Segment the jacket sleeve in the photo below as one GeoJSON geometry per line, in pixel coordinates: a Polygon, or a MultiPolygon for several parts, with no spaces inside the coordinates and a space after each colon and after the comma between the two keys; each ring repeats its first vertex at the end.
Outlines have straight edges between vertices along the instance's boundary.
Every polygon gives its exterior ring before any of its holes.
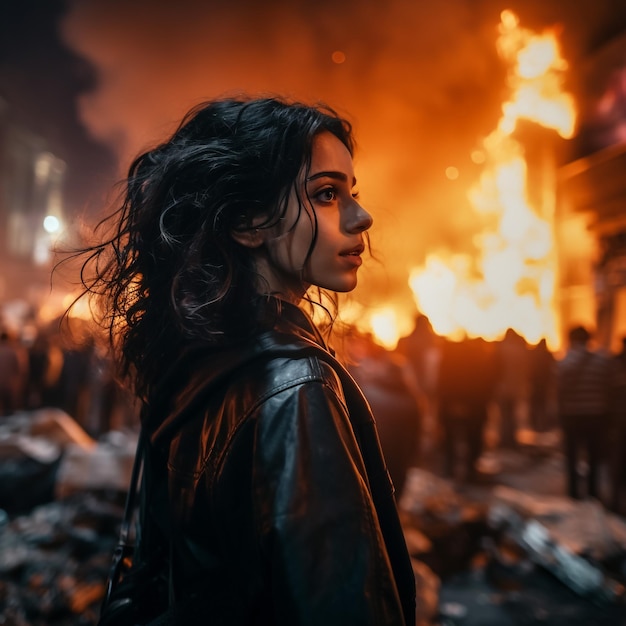
{"type": "Polygon", "coordinates": [[[257,529],[265,560],[269,564],[276,624],[293,626],[404,625],[404,619],[391,567],[368,484],[362,457],[343,402],[329,385],[317,380],[310,380],[283,390],[265,401],[259,410],[255,447],[253,492],[257,529]]]}

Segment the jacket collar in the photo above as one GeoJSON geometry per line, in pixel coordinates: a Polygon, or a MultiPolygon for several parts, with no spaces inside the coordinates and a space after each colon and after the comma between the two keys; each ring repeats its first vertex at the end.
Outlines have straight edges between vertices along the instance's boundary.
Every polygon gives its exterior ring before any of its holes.
{"type": "Polygon", "coordinates": [[[168,370],[159,383],[159,388],[150,402],[145,426],[153,443],[159,441],[184,419],[190,410],[194,408],[200,396],[204,397],[229,378],[238,370],[254,361],[278,356],[293,357],[305,350],[332,352],[326,344],[320,332],[308,314],[293,304],[273,298],[267,312],[267,319],[273,319],[273,327],[267,327],[247,341],[226,348],[203,345],[186,350],[168,370]]]}

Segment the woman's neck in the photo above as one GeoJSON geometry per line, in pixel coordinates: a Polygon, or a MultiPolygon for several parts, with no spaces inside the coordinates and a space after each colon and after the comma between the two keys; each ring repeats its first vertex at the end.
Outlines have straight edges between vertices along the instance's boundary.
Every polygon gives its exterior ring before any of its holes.
{"type": "Polygon", "coordinates": [[[256,272],[258,277],[257,284],[257,291],[262,295],[269,295],[289,302],[296,305],[301,303],[307,291],[310,286],[297,277],[283,271],[274,264],[264,251],[260,250],[255,259],[256,272]]]}

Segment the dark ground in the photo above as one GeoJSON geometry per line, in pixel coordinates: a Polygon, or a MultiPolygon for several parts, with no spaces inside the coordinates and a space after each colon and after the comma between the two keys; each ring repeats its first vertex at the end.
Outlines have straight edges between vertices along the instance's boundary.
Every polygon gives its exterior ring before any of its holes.
{"type": "MultiPolygon", "coordinates": [[[[477,563],[442,578],[439,603],[441,614],[439,623],[443,626],[524,626],[536,624],[555,626],[626,626],[626,604],[613,605],[578,595],[551,573],[540,567],[525,561],[504,568],[482,563],[477,558],[477,563]]],[[[499,450],[492,433],[487,431],[487,450],[479,464],[481,471],[477,484],[455,484],[457,491],[470,501],[489,503],[497,486],[504,486],[519,490],[529,495],[562,497],[567,492],[564,471],[564,461],[557,432],[545,433],[538,438],[533,433],[521,431],[518,437],[519,446],[513,450],[499,450]]],[[[440,459],[434,454],[428,458],[431,472],[440,473],[440,459]]],[[[604,486],[608,493],[607,476],[604,486]]],[[[626,562],[622,562],[621,569],[626,568],[626,562]]]]}

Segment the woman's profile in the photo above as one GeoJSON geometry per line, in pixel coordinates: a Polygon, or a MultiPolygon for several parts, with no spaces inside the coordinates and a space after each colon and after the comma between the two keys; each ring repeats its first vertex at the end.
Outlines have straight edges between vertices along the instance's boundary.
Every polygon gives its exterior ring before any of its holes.
{"type": "Polygon", "coordinates": [[[237,97],[209,101],[191,111],[168,140],[138,157],[130,167],[119,208],[107,222],[114,225],[114,233],[93,248],[84,268],[86,293],[96,298],[115,358],[142,405],[142,428],[147,437],[138,555],[161,549],[168,563],[168,603],[194,606],[183,623],[249,625],[413,625],[415,618],[415,589],[412,570],[372,415],[357,386],[336,359],[310,313],[322,294],[354,290],[372,218],[359,203],[353,166],[352,126],[328,107],[307,105],[278,98],[237,97]]]}

